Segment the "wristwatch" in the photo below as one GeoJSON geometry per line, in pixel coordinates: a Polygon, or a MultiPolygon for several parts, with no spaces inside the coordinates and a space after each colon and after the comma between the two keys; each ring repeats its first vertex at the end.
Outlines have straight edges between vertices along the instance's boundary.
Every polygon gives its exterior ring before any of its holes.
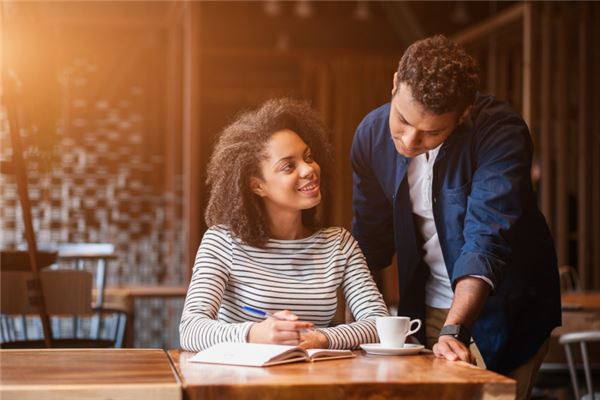
{"type": "Polygon", "coordinates": [[[471,335],[468,329],[464,325],[458,324],[452,324],[446,325],[441,329],[439,336],[444,336],[448,335],[453,337],[464,344],[468,348],[470,344],[471,335]]]}

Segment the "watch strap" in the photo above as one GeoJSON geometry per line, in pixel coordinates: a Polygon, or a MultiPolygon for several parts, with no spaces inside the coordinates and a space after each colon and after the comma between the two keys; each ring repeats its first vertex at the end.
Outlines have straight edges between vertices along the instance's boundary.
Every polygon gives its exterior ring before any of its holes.
{"type": "Polygon", "coordinates": [[[469,347],[471,339],[471,335],[468,329],[464,325],[458,324],[450,324],[444,326],[441,330],[439,336],[451,336],[463,343],[467,347],[469,347]]]}

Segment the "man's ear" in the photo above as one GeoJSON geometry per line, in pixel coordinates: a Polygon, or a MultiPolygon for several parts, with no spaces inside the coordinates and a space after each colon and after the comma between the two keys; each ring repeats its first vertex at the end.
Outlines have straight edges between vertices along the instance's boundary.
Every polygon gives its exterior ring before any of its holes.
{"type": "Polygon", "coordinates": [[[468,116],[472,108],[472,106],[468,106],[460,117],[457,125],[459,125],[463,123],[464,121],[468,116]]]}
{"type": "Polygon", "coordinates": [[[396,93],[398,89],[397,84],[397,72],[395,72],[393,76],[393,85],[392,91],[391,93],[393,97],[396,93]]]}
{"type": "Polygon", "coordinates": [[[265,193],[262,185],[262,181],[258,178],[254,176],[250,177],[250,187],[253,192],[257,195],[261,197],[264,197],[265,193]]]}

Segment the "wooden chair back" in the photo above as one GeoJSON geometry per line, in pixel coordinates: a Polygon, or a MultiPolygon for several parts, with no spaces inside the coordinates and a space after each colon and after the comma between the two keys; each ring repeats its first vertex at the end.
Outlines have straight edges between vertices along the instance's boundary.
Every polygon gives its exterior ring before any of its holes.
{"type": "MultiPolygon", "coordinates": [[[[86,315],[92,313],[92,275],[89,271],[73,270],[45,270],[40,273],[42,287],[46,301],[47,312],[51,315],[86,315]]],[[[27,271],[2,271],[0,276],[1,286],[0,313],[9,315],[22,314],[27,315],[37,313],[33,303],[37,300],[30,296],[30,282],[32,278],[32,273],[27,271]]]]}

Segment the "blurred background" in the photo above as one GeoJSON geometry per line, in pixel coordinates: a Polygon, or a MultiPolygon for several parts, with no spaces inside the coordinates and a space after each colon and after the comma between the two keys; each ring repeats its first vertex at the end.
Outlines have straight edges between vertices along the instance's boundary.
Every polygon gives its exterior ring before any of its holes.
{"type": "MultiPolygon", "coordinates": [[[[2,250],[26,249],[23,215],[18,194],[6,101],[11,101],[19,118],[34,231],[40,248],[59,249],[58,263],[74,262],[59,247],[68,244],[108,244],[106,257],[91,257],[83,251],[75,262],[95,273],[100,260],[105,263],[105,303],[126,308],[130,314],[127,344],[139,347],[178,347],[177,326],[194,256],[204,230],[203,213],[206,201],[205,168],[216,135],[243,109],[254,107],[271,97],[288,96],[309,100],[323,117],[335,148],[335,181],[332,196],[323,202],[321,213],[325,225],[351,226],[351,170],[347,156],[355,128],[366,113],[389,100],[393,73],[404,50],[412,41],[441,32],[462,43],[480,62],[483,89],[510,102],[529,124],[536,150],[532,174],[541,207],[556,239],[559,262],[576,281],[578,290],[600,290],[600,100],[600,4],[593,2],[435,1],[423,2],[270,0],[239,2],[134,1],[36,2],[1,1],[1,51],[3,103],[0,112],[0,218],[2,250]],[[7,100],[7,84],[17,88],[14,96],[7,100]]],[[[397,300],[392,270],[378,280],[389,305],[397,300]]]]}

